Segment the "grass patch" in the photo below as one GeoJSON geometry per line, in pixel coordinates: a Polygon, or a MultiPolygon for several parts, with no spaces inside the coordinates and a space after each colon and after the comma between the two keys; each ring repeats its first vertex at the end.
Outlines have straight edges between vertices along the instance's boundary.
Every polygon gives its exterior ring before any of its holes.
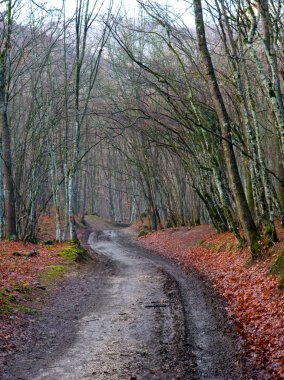
{"type": "Polygon", "coordinates": [[[41,282],[46,283],[48,283],[57,279],[62,275],[62,273],[66,271],[67,270],[66,266],[60,265],[49,265],[46,270],[42,274],[41,272],[40,278],[41,282]]]}
{"type": "Polygon", "coordinates": [[[6,302],[2,303],[0,303],[0,315],[3,314],[11,314],[15,311],[16,305],[6,302]]]}
{"type": "Polygon", "coordinates": [[[8,294],[4,292],[1,292],[0,295],[0,304],[7,304],[11,302],[15,302],[17,300],[17,296],[15,294],[9,293],[8,294]]]}
{"type": "Polygon", "coordinates": [[[284,251],[282,251],[280,255],[277,258],[271,267],[270,272],[271,274],[280,276],[279,277],[279,285],[280,289],[284,290],[284,251]]]}
{"type": "Polygon", "coordinates": [[[1,292],[0,295],[0,315],[1,313],[8,314],[13,313],[13,312],[17,305],[15,303],[17,299],[16,295],[10,293],[8,294],[4,292],[1,292]]]}
{"type": "Polygon", "coordinates": [[[8,296],[7,294],[7,299],[9,302],[13,302],[17,300],[17,298],[15,294],[9,294],[8,296]]]}
{"type": "Polygon", "coordinates": [[[14,286],[14,290],[20,293],[24,293],[23,294],[27,293],[31,291],[31,286],[30,286],[27,284],[23,283],[19,283],[14,286]]]}

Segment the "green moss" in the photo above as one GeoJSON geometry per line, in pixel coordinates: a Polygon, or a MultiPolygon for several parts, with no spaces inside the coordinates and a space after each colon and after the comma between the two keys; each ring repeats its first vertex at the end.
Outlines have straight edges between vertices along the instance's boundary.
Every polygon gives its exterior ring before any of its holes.
{"type": "Polygon", "coordinates": [[[48,267],[48,271],[54,273],[59,273],[65,270],[67,270],[65,269],[67,268],[62,265],[49,265],[48,267]]]}
{"type": "Polygon", "coordinates": [[[282,252],[278,257],[274,263],[273,264],[271,268],[271,274],[277,275],[284,274],[284,252],[282,252]]]}
{"type": "Polygon", "coordinates": [[[139,232],[138,237],[142,237],[148,235],[149,233],[149,231],[148,231],[143,230],[139,232]]]}
{"type": "Polygon", "coordinates": [[[81,246],[79,242],[75,241],[74,242],[70,242],[70,244],[63,251],[58,253],[58,255],[64,259],[66,264],[77,262],[81,262],[79,261],[85,260],[90,257],[89,256],[87,250],[81,246]]]}
{"type": "Polygon", "coordinates": [[[31,287],[28,285],[23,283],[21,284],[17,284],[14,286],[14,290],[20,293],[27,293],[31,291],[31,287]]]}
{"type": "Polygon", "coordinates": [[[13,302],[16,301],[17,298],[15,294],[9,294],[8,296],[7,294],[7,299],[9,302],[13,302]]]}
{"type": "Polygon", "coordinates": [[[277,238],[276,230],[274,224],[275,223],[268,223],[264,226],[263,230],[262,243],[263,246],[268,247],[268,248],[273,246],[275,242],[277,242],[278,239],[277,238]]]}
{"type": "Polygon", "coordinates": [[[59,256],[70,261],[75,261],[77,257],[77,253],[76,249],[73,249],[73,247],[68,247],[63,251],[58,253],[59,256]]]}
{"type": "Polygon", "coordinates": [[[151,233],[151,230],[149,226],[145,224],[143,224],[138,235],[138,237],[142,237],[147,235],[147,234],[151,233]]]}
{"type": "Polygon", "coordinates": [[[270,270],[270,273],[274,275],[278,275],[279,277],[279,287],[282,289],[284,289],[284,252],[282,252],[273,264],[270,270]]]}
{"type": "Polygon", "coordinates": [[[42,244],[49,245],[54,245],[54,241],[50,240],[46,240],[42,242],[44,243],[42,244]]]}
{"type": "Polygon", "coordinates": [[[42,273],[41,273],[40,277],[41,281],[45,283],[48,282],[52,281],[60,277],[65,270],[66,272],[66,267],[62,265],[50,265],[46,268],[48,269],[42,273]]]}
{"type": "Polygon", "coordinates": [[[20,312],[25,313],[23,314],[33,315],[37,313],[37,310],[30,307],[19,307],[16,309],[20,312]]]}
{"type": "Polygon", "coordinates": [[[251,245],[250,248],[252,256],[252,259],[255,260],[259,258],[261,253],[260,246],[259,242],[255,240],[251,245]]]}
{"type": "Polygon", "coordinates": [[[32,298],[30,295],[26,294],[24,294],[23,297],[25,300],[31,300],[32,298]]]}
{"type": "Polygon", "coordinates": [[[28,237],[27,241],[33,244],[37,244],[38,242],[38,238],[35,236],[33,236],[29,238],[28,237]]]}
{"type": "Polygon", "coordinates": [[[14,309],[15,309],[15,305],[5,302],[6,303],[0,303],[0,315],[3,314],[9,314],[13,313],[14,309]]]}
{"type": "Polygon", "coordinates": [[[70,265],[74,264],[74,263],[83,261],[90,257],[86,249],[81,246],[79,242],[73,242],[72,240],[64,250],[58,253],[58,254],[62,259],[61,265],[49,265],[45,271],[41,273],[40,278],[40,282],[44,284],[48,284],[53,281],[59,278],[66,272],[70,269],[70,265]]]}
{"type": "MultiPolygon", "coordinates": [[[[9,315],[15,313],[13,312],[18,312],[26,314],[35,314],[36,310],[33,309],[29,307],[19,305],[17,301],[17,296],[14,294],[8,294],[4,292],[0,292],[0,315],[3,314],[9,315]]],[[[26,296],[23,297],[26,299],[30,299],[30,297],[26,295],[26,296]]]]}
{"type": "Polygon", "coordinates": [[[0,295],[0,303],[3,304],[7,304],[11,302],[13,302],[17,300],[17,296],[16,295],[12,293],[8,293],[8,294],[4,292],[1,292],[0,295]]]}
{"type": "MultiPolygon", "coordinates": [[[[62,259],[60,265],[49,265],[44,272],[39,275],[39,280],[41,284],[47,285],[51,284],[57,280],[65,273],[70,269],[72,264],[85,260],[90,257],[87,251],[81,246],[79,242],[70,242],[66,248],[58,254],[62,259]]],[[[29,307],[25,307],[21,306],[17,300],[17,293],[15,294],[11,293],[11,290],[7,289],[3,289],[0,293],[0,314],[13,314],[15,311],[27,314],[33,314],[37,311],[29,307]]],[[[18,283],[12,289],[17,292],[22,294],[20,298],[23,298],[27,300],[31,300],[32,299],[29,293],[33,288],[24,283],[18,283]]]]}
{"type": "Polygon", "coordinates": [[[16,304],[14,303],[16,300],[16,295],[12,294],[6,294],[5,292],[1,292],[0,295],[0,314],[9,314],[13,312],[16,306],[16,304]]]}

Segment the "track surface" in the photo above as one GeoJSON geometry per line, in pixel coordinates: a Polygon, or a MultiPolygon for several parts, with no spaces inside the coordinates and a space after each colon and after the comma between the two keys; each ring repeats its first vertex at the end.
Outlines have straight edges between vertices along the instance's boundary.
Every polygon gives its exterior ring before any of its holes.
{"type": "Polygon", "coordinates": [[[218,299],[196,274],[187,274],[171,262],[134,244],[132,237],[122,229],[115,228],[92,232],[88,239],[88,245],[97,253],[99,258],[95,265],[83,270],[67,280],[50,305],[46,307],[30,329],[30,339],[25,348],[7,361],[4,372],[0,377],[4,380],[18,379],[27,380],[77,380],[82,379],[105,380],[148,380],[209,379],[235,380],[247,378],[241,373],[234,337],[227,324],[224,312],[218,299]]]}

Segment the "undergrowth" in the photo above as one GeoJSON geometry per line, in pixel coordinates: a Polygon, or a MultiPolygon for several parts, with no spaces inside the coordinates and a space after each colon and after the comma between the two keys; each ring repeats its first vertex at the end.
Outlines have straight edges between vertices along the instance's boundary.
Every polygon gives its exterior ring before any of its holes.
{"type": "Polygon", "coordinates": [[[284,287],[284,251],[282,251],[272,265],[270,271],[271,274],[280,276],[279,277],[279,286],[283,291],[284,287]]]}
{"type": "Polygon", "coordinates": [[[49,265],[45,271],[41,273],[40,277],[40,281],[45,285],[50,283],[60,278],[65,273],[69,271],[75,263],[79,263],[88,260],[90,257],[86,249],[81,246],[79,241],[71,241],[66,248],[57,254],[62,258],[62,260],[59,265],[49,265]]]}
{"type": "Polygon", "coordinates": [[[69,243],[69,244],[64,250],[58,253],[58,255],[64,259],[64,263],[66,264],[70,264],[87,260],[90,257],[86,249],[82,247],[78,241],[73,241],[69,243]]]}

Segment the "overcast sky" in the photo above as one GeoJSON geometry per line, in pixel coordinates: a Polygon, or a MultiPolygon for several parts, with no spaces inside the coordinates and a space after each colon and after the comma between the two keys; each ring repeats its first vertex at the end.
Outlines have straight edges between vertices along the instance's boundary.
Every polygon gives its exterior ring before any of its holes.
{"type": "MultiPolygon", "coordinates": [[[[17,21],[24,22],[28,22],[27,18],[30,14],[30,8],[32,8],[34,12],[41,12],[39,7],[36,5],[42,6],[42,9],[48,9],[53,8],[62,9],[62,0],[23,0],[18,3],[19,7],[16,11],[17,17],[16,15],[17,21]]],[[[160,4],[168,7],[175,15],[179,15],[182,19],[185,24],[190,27],[194,26],[194,23],[192,14],[192,10],[187,8],[189,7],[188,0],[155,0],[160,4]]],[[[114,14],[120,3],[122,6],[122,12],[124,9],[128,18],[133,18],[138,14],[139,6],[138,2],[135,0],[114,0],[114,14]]],[[[75,9],[77,0],[65,0],[67,16],[73,16],[75,9]]],[[[101,9],[106,11],[110,0],[97,0],[98,6],[97,4],[97,9],[98,9],[99,4],[105,3],[101,9]]],[[[0,1],[0,12],[6,10],[6,5],[0,1]]],[[[96,0],[90,0],[91,6],[96,0]]]]}
{"type": "MultiPolygon", "coordinates": [[[[188,24],[193,25],[193,18],[190,10],[188,10],[188,2],[181,0],[158,0],[157,2],[163,5],[168,5],[171,10],[175,13],[179,14],[183,16],[183,20],[188,24]]],[[[139,6],[136,0],[121,0],[123,7],[126,11],[128,16],[131,17],[137,13],[139,6]]],[[[73,14],[75,9],[76,4],[76,0],[66,0],[66,9],[69,15],[73,14]]],[[[54,7],[61,8],[62,2],[61,0],[47,0],[44,2],[54,7]]],[[[109,0],[105,0],[105,7],[107,7],[108,1],[109,0]]],[[[114,1],[115,5],[119,3],[119,1],[114,1]]]]}

